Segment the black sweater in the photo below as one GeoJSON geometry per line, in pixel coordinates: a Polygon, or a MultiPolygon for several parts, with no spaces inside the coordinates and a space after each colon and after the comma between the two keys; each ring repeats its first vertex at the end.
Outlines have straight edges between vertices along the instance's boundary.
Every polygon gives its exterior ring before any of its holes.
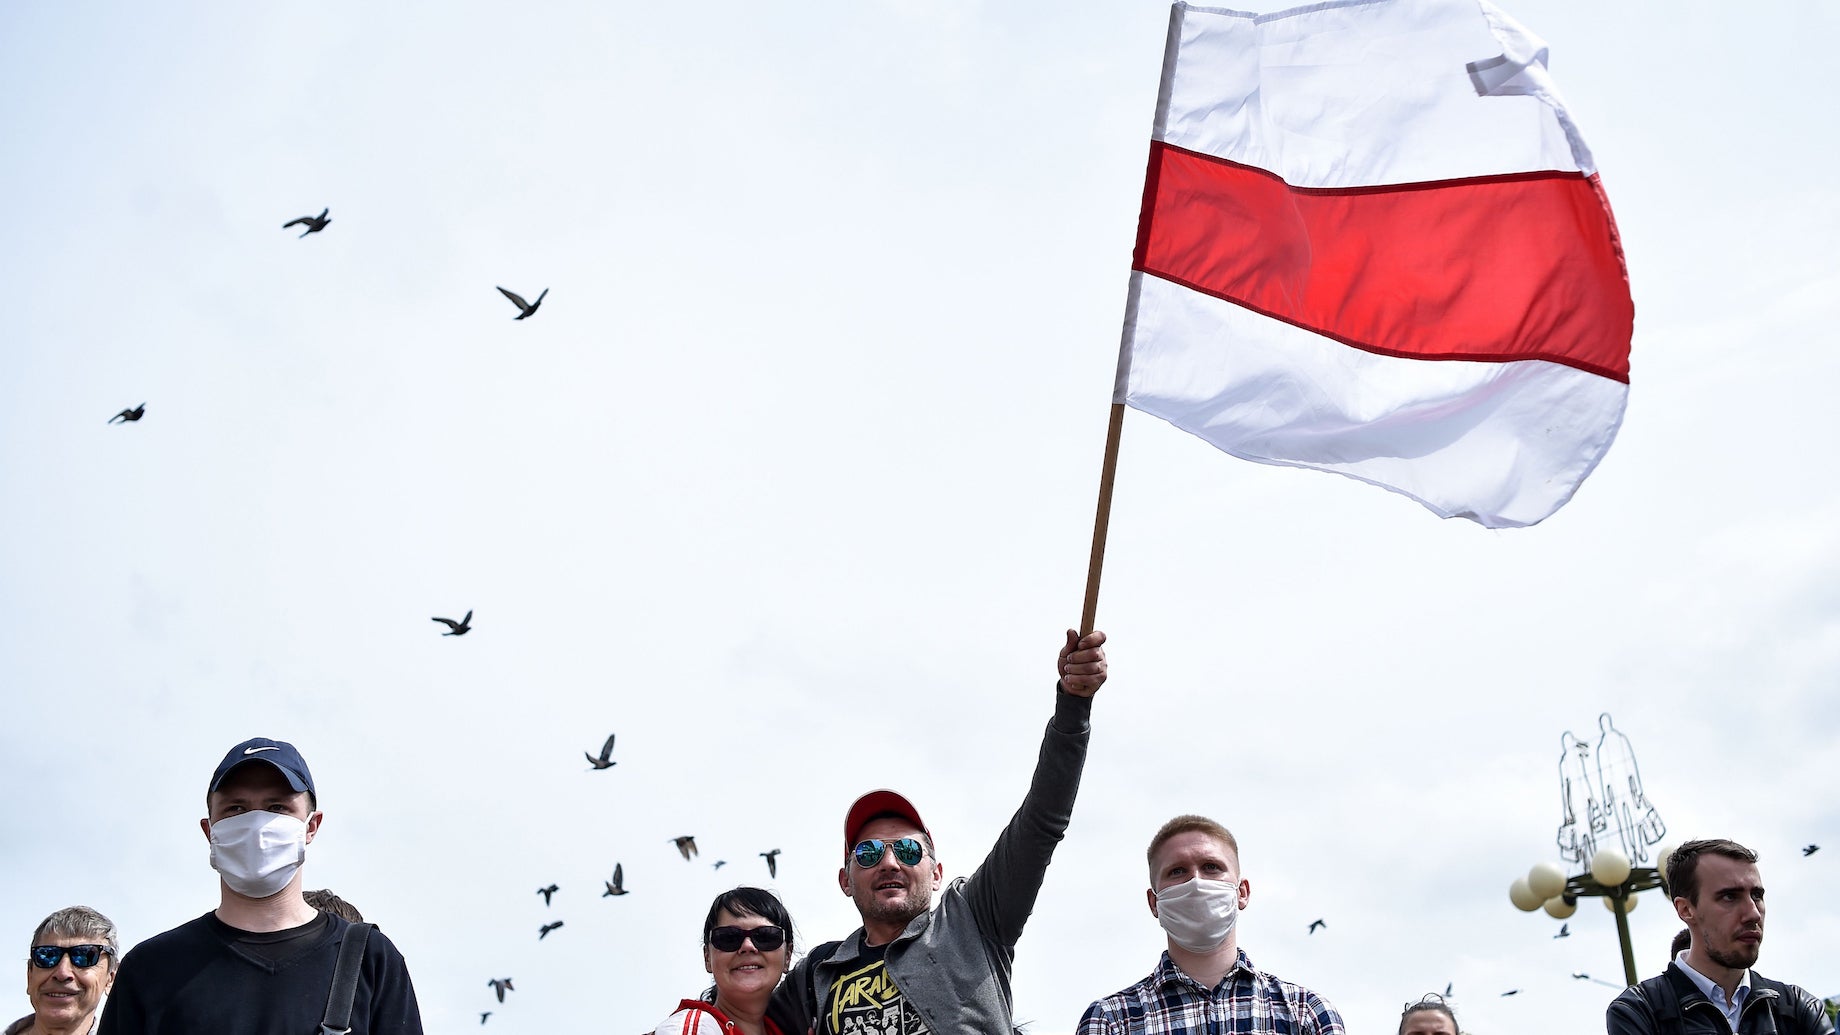
{"type": "MultiPolygon", "coordinates": [[[[264,936],[236,930],[209,913],[139,944],[125,955],[103,1013],[99,1035],[230,1035],[299,1035],[317,1031],[324,1013],[339,946],[351,923],[326,914],[296,930],[264,936]]],[[[414,991],[402,955],[380,931],[372,931],[366,947],[351,1018],[352,1035],[421,1035],[422,1027],[414,991]]]]}

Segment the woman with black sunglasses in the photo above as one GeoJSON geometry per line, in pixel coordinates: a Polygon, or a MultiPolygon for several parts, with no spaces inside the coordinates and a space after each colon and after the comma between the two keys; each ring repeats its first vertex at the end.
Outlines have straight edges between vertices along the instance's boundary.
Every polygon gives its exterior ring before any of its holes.
{"type": "Polygon", "coordinates": [[[702,943],[705,968],[715,979],[702,1000],[681,1000],[677,1010],[656,1029],[656,1035],[788,1035],[789,1030],[769,1015],[773,991],[790,966],[793,949],[792,923],[783,904],[772,892],[752,887],[738,887],[716,897],[704,922],[702,943]]]}
{"type": "Polygon", "coordinates": [[[86,1035],[95,1028],[100,1001],[112,985],[119,948],[115,925],[107,917],[88,907],[76,906],[55,911],[40,924],[34,933],[26,968],[26,990],[34,1012],[4,1029],[4,1035],[86,1035]]]}

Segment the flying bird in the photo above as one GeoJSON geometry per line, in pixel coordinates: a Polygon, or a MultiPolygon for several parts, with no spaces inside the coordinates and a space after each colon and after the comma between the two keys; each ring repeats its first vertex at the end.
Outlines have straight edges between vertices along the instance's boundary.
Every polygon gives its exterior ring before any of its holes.
{"type": "MultiPolygon", "coordinates": [[[[1819,850],[1821,846],[1814,844],[1806,845],[1802,850],[1802,855],[1806,857],[1810,856],[1819,850]]],[[[134,417],[129,419],[138,419],[139,411],[137,410],[134,417]]]]}
{"type": "Polygon", "coordinates": [[[1569,937],[1570,935],[1568,923],[1563,923],[1558,933],[1553,936],[1556,939],[1569,937]]]}
{"type": "Polygon", "coordinates": [[[617,764],[610,757],[615,741],[615,735],[611,733],[604,743],[598,758],[584,751],[585,756],[594,770],[603,770],[617,764]]]}
{"type": "Polygon", "coordinates": [[[694,836],[685,835],[671,839],[686,862],[694,856],[698,854],[698,849],[696,845],[694,836]]]}
{"type": "Polygon", "coordinates": [[[304,225],[308,228],[299,236],[303,238],[309,234],[322,231],[331,221],[329,217],[329,208],[325,208],[318,217],[308,216],[299,217],[284,224],[282,228],[287,229],[297,225],[304,225]]]}
{"type": "Polygon", "coordinates": [[[491,1014],[491,1011],[485,1011],[480,1013],[480,1022],[483,1026],[491,1014]]]}
{"type": "Polygon", "coordinates": [[[1319,929],[1326,928],[1326,922],[1322,919],[1316,919],[1310,923],[1308,933],[1312,935],[1319,929]]]}
{"type": "Polygon", "coordinates": [[[618,896],[628,894],[627,890],[623,886],[623,868],[621,864],[616,863],[611,881],[604,882],[606,887],[602,897],[618,896]]]}
{"type": "Polygon", "coordinates": [[[448,618],[434,617],[430,620],[448,625],[450,631],[442,634],[444,636],[462,636],[470,632],[470,623],[473,613],[470,609],[461,621],[457,622],[448,618]]]}
{"type": "Polygon", "coordinates": [[[503,979],[489,979],[488,984],[495,989],[498,1002],[503,1003],[505,998],[505,992],[509,990],[515,990],[513,986],[513,979],[509,978],[503,979]]]}
{"type": "Polygon", "coordinates": [[[547,936],[553,930],[561,928],[564,924],[561,920],[556,922],[545,924],[540,927],[539,938],[541,940],[547,936]]]}
{"type": "Polygon", "coordinates": [[[544,897],[546,907],[551,905],[551,896],[560,889],[557,884],[553,883],[545,887],[537,889],[536,893],[544,897]]]}
{"type": "Polygon", "coordinates": [[[535,314],[548,292],[546,287],[535,302],[528,302],[518,294],[501,286],[497,288],[503,295],[514,303],[522,311],[514,320],[523,320],[535,314]]]}
{"type": "MultiPolygon", "coordinates": [[[[110,419],[108,424],[132,422],[140,420],[144,414],[146,403],[144,402],[135,408],[125,409],[110,419]]],[[[1810,854],[1806,850],[1803,854],[1810,854]]]]}
{"type": "Polygon", "coordinates": [[[712,870],[718,870],[726,864],[726,860],[718,860],[713,863],[712,870]]]}
{"type": "Polygon", "coordinates": [[[1453,981],[1452,983],[1447,983],[1446,989],[1444,993],[1444,998],[1448,999],[1452,998],[1453,981]]]}
{"type": "Polygon", "coordinates": [[[776,878],[777,874],[776,857],[781,853],[780,849],[776,848],[770,851],[757,853],[766,860],[769,870],[770,878],[776,878]]]}
{"type": "Polygon", "coordinates": [[[1617,983],[1601,979],[1594,978],[1588,974],[1580,972],[1575,972],[1571,974],[1574,979],[1590,981],[1607,987],[1616,988],[1624,988],[1625,986],[1617,983]]]}
{"type": "Polygon", "coordinates": [[[1520,990],[1518,989],[1512,989],[1501,993],[1501,997],[1506,997],[1519,994],[1520,990]]]}

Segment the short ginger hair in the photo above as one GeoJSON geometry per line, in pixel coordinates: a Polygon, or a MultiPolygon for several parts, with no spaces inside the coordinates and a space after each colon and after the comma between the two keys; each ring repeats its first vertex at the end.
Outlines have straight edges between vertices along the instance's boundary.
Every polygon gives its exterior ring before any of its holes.
{"type": "Polygon", "coordinates": [[[1161,847],[1170,839],[1180,834],[1192,832],[1201,832],[1227,845],[1237,861],[1240,853],[1236,839],[1228,829],[1212,819],[1196,814],[1184,814],[1167,821],[1156,832],[1150,842],[1146,854],[1146,859],[1153,885],[1156,879],[1156,856],[1161,847]]]}

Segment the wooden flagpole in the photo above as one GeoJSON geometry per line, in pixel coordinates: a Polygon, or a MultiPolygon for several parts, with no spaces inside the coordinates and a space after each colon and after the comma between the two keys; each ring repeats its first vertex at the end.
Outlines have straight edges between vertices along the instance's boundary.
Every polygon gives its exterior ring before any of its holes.
{"type": "MultiPolygon", "coordinates": [[[[1093,631],[1107,536],[1131,356],[1130,346],[1136,321],[1142,273],[1133,272],[1127,294],[1124,324],[1107,433],[1080,629],[1081,637],[1093,631]]],[[[1171,95],[1175,62],[1181,39],[1184,5],[1176,2],[1171,9],[1152,136],[1155,141],[1163,137],[1171,95]]],[[[1149,227],[1153,182],[1151,168],[1146,168],[1144,201],[1139,220],[1137,252],[1141,252],[1149,227]]],[[[1152,148],[1151,162],[1156,158],[1152,148]]]]}
{"type": "Polygon", "coordinates": [[[1111,406],[1094,527],[1082,616],[1079,629],[1082,637],[1093,631],[1096,618],[1096,612],[1111,506],[1113,486],[1125,404],[1115,401],[1111,406]]]}

